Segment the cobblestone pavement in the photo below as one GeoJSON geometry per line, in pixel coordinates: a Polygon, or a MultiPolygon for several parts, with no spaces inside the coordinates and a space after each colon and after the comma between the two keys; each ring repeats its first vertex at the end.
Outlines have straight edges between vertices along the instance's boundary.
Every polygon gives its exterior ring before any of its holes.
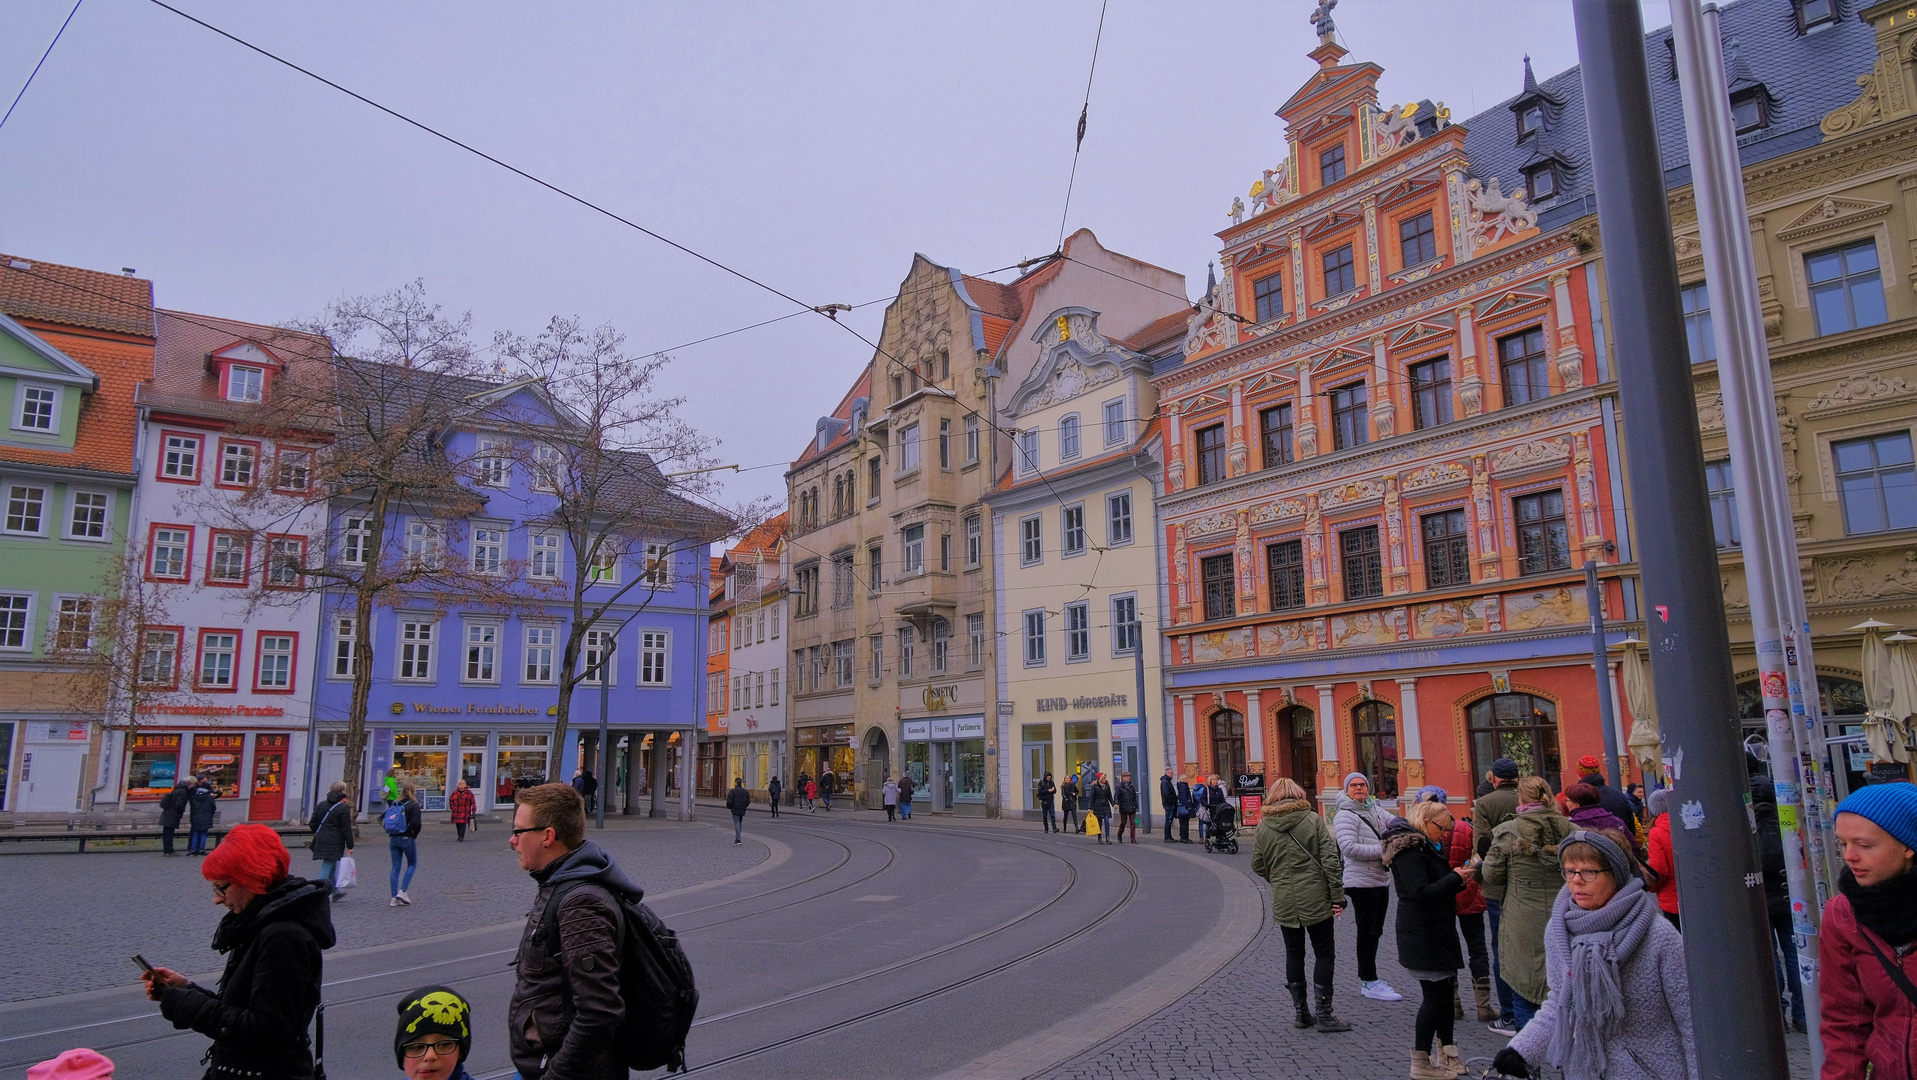
{"type": "MultiPolygon", "coordinates": [[[[218,965],[208,946],[218,914],[196,858],[142,852],[69,854],[0,854],[0,910],[8,911],[10,948],[0,951],[0,1001],[14,1001],[129,984],[138,976],[128,957],[137,951],[156,964],[192,971],[218,965]]],[[[388,907],[389,852],[376,823],[363,827],[357,850],[361,885],[333,910],[341,949],[357,949],[523,920],[533,889],[506,846],[507,825],[501,822],[457,843],[451,825],[430,824],[419,838],[419,868],[409,891],[412,907],[388,907]]],[[[643,820],[610,822],[603,833],[588,830],[650,894],[676,889],[742,872],[768,857],[764,845],[731,845],[730,829],[705,820],[691,826],[643,820]]],[[[294,846],[292,873],[311,876],[318,870],[305,848],[294,846]]]]}
{"type": "MultiPolygon", "coordinates": [[[[1165,1010],[1096,1048],[1057,1067],[1037,1074],[1044,1080],[1132,1080],[1206,1077],[1375,1080],[1407,1074],[1419,986],[1396,961],[1395,934],[1396,897],[1380,950],[1379,973],[1406,997],[1399,1003],[1366,1000],[1357,992],[1355,923],[1348,912],[1337,920],[1337,975],[1335,1012],[1354,1029],[1348,1033],[1327,1034],[1293,1028],[1284,974],[1284,943],[1269,915],[1252,946],[1196,990],[1165,1010]]],[[[1456,1021],[1457,1043],[1466,1059],[1485,1065],[1507,1041],[1473,1019],[1456,1021]]],[[[1787,1035],[1793,1078],[1811,1078],[1806,1036],[1787,1035]]],[[[1475,1006],[1467,999],[1467,1016],[1475,1017],[1475,1006]]]]}

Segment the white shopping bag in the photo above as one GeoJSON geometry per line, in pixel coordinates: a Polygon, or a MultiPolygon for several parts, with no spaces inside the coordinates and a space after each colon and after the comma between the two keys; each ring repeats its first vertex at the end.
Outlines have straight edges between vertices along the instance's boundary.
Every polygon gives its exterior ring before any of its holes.
{"type": "Polygon", "coordinates": [[[350,855],[345,855],[339,861],[336,871],[335,890],[342,890],[348,889],[357,885],[357,867],[355,859],[350,855]]]}

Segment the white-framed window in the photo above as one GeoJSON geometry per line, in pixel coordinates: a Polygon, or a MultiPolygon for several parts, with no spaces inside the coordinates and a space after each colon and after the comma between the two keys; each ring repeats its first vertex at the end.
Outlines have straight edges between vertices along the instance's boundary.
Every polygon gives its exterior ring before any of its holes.
{"type": "Polygon", "coordinates": [[[1103,403],[1102,412],[1104,435],[1104,446],[1109,447],[1121,445],[1127,441],[1127,400],[1121,397],[1103,403]]]}
{"type": "Polygon", "coordinates": [[[968,642],[968,654],[967,663],[969,669],[979,669],[983,663],[984,617],[982,613],[967,614],[968,642]]]}
{"type": "Polygon", "coordinates": [[[1114,655],[1129,655],[1137,649],[1140,628],[1137,624],[1137,594],[1123,594],[1111,597],[1111,623],[1114,655]]]}
{"type": "Polygon", "coordinates": [[[56,609],[50,644],[55,651],[71,653],[90,650],[94,643],[93,628],[97,601],[95,597],[82,595],[61,595],[56,597],[56,609]]]}
{"type": "Polygon", "coordinates": [[[104,541],[109,539],[110,514],[112,497],[108,492],[73,490],[70,494],[70,510],[66,538],[94,541],[104,541]]]}
{"type": "Polygon", "coordinates": [[[546,580],[555,580],[560,577],[562,536],[548,532],[534,532],[530,538],[530,576],[535,579],[546,580]]]}
{"type": "Polygon", "coordinates": [[[902,475],[918,470],[920,464],[920,427],[915,422],[902,428],[898,437],[898,473],[902,475]]]}
{"type": "Polygon", "coordinates": [[[943,618],[936,618],[933,623],[931,638],[931,673],[935,675],[946,673],[948,665],[950,624],[943,618]]]}
{"type": "Polygon", "coordinates": [[[906,527],[902,532],[903,540],[902,573],[908,576],[921,573],[924,569],[924,541],[925,527],[921,524],[906,527]]]}
{"type": "Polygon", "coordinates": [[[1061,461],[1074,460],[1080,456],[1081,450],[1080,421],[1076,414],[1068,414],[1060,419],[1059,428],[1059,452],[1061,461]]]}
{"type": "Polygon", "coordinates": [[[899,678],[904,679],[912,678],[915,673],[916,643],[916,630],[912,627],[903,627],[898,631],[899,653],[899,678]]]}
{"type": "Polygon", "coordinates": [[[1024,646],[1024,663],[1026,667],[1043,666],[1046,661],[1045,634],[1045,610],[1040,609],[1023,612],[1024,646]]]}
{"type": "Polygon", "coordinates": [[[980,459],[980,418],[976,415],[968,415],[964,421],[964,461],[968,464],[976,464],[980,459]]]}
{"type": "Polygon", "coordinates": [[[264,374],[261,368],[233,365],[228,367],[226,400],[235,402],[258,403],[262,397],[264,374]]]}
{"type": "Polygon", "coordinates": [[[59,387],[40,384],[22,383],[19,388],[13,426],[20,430],[50,434],[57,434],[60,415],[61,392],[59,387]]]}
{"type": "Polygon", "coordinates": [[[708,682],[706,690],[708,705],[707,712],[714,712],[725,711],[725,687],[724,676],[716,672],[708,673],[708,682]]]}
{"type": "Polygon", "coordinates": [[[164,435],[160,471],[160,476],[165,479],[188,482],[198,482],[198,461],[202,450],[203,440],[200,436],[172,433],[164,435]]]}
{"type": "Polygon", "coordinates": [[[506,531],[503,527],[492,525],[475,525],[472,530],[471,561],[473,572],[484,575],[499,575],[505,557],[506,531]]]}
{"type": "Polygon", "coordinates": [[[1020,546],[1021,565],[1027,566],[1036,565],[1042,562],[1043,549],[1042,538],[1042,518],[1038,515],[1033,515],[1020,519],[1020,546]]]}
{"type": "Polygon", "coordinates": [[[208,689],[233,689],[235,685],[235,671],[237,663],[239,638],[237,633],[222,631],[202,631],[200,637],[200,652],[198,670],[198,686],[208,689]]]}
{"type": "Polygon", "coordinates": [[[559,448],[545,443],[536,443],[533,450],[535,476],[533,482],[536,489],[549,492],[557,492],[560,487],[560,479],[565,468],[564,457],[559,448]]]}
{"type": "Polygon", "coordinates": [[[498,682],[497,671],[499,625],[492,623],[470,623],[466,623],[466,661],[464,681],[479,683],[494,683],[498,682]]]}
{"type": "Polygon", "coordinates": [[[643,686],[664,686],[670,684],[669,652],[670,648],[670,634],[667,629],[641,630],[640,644],[639,684],[643,686]]]}
{"type": "Polygon", "coordinates": [[[880,634],[869,635],[869,680],[875,684],[881,682],[883,678],[883,648],[884,636],[880,634]]]}
{"type": "Polygon", "coordinates": [[[255,688],[262,691],[289,691],[293,689],[293,670],[296,651],[295,635],[266,633],[259,636],[257,646],[255,688]]]}
{"type": "Polygon", "coordinates": [[[403,616],[400,622],[397,680],[428,683],[434,680],[433,653],[436,623],[429,619],[403,616]]]}
{"type": "Polygon", "coordinates": [[[259,449],[251,443],[223,442],[220,447],[221,459],[219,483],[223,486],[247,487],[253,484],[256,477],[259,449]]]}
{"type": "Polygon", "coordinates": [[[581,683],[585,685],[616,685],[617,644],[612,630],[588,630],[583,640],[580,663],[581,683]]]}
{"type": "Polygon", "coordinates": [[[275,486],[278,490],[300,492],[306,491],[310,483],[311,451],[281,448],[277,452],[277,477],[275,486]]]}
{"type": "Polygon", "coordinates": [[[754,685],[754,707],[764,707],[766,698],[766,687],[767,675],[763,671],[753,675],[754,685]]]}
{"type": "Polygon", "coordinates": [[[770,630],[769,635],[772,640],[778,640],[781,633],[781,620],[783,604],[775,602],[771,607],[769,612],[770,620],[770,630]]]}
{"type": "Polygon", "coordinates": [[[833,643],[832,650],[836,686],[842,688],[851,687],[853,683],[855,665],[854,642],[849,639],[833,643]]]}
{"type": "Polygon", "coordinates": [[[212,534],[208,571],[208,577],[210,581],[228,584],[244,584],[248,578],[248,562],[251,546],[249,537],[240,533],[216,531],[212,534]]]}
{"type": "Polygon", "coordinates": [[[1084,554],[1087,548],[1084,505],[1081,503],[1063,508],[1061,515],[1061,528],[1062,556],[1070,557],[1084,554]]]}
{"type": "Polygon", "coordinates": [[[348,565],[364,565],[367,561],[372,532],[370,518],[357,516],[343,517],[341,537],[341,561],[348,565]]]}
{"type": "Polygon", "coordinates": [[[333,640],[329,669],[332,678],[352,678],[357,668],[357,618],[351,615],[339,615],[333,619],[333,640]]]}
{"type": "Polygon", "coordinates": [[[729,623],[722,620],[714,620],[709,625],[709,654],[714,656],[723,654],[729,651],[729,623]]]}
{"type": "Polygon", "coordinates": [[[267,549],[266,582],[268,586],[283,588],[298,588],[303,582],[303,567],[305,556],[305,540],[298,537],[277,536],[268,538],[267,549]]]}
{"type": "Polygon", "coordinates": [[[190,555],[191,530],[181,527],[157,527],[152,530],[148,567],[149,576],[159,579],[184,580],[188,574],[187,568],[190,555]]]}
{"type": "Polygon", "coordinates": [[[768,677],[768,705],[776,707],[780,702],[781,670],[774,667],[768,677]]]}
{"type": "Polygon", "coordinates": [[[474,463],[476,481],[485,486],[500,488],[508,486],[509,462],[505,445],[495,438],[488,436],[480,436],[477,441],[477,450],[474,463]]]}
{"type": "Polygon", "coordinates": [[[768,611],[762,607],[757,613],[755,619],[757,635],[756,639],[757,643],[765,643],[767,635],[768,611]]]}
{"type": "Polygon", "coordinates": [[[1107,495],[1107,542],[1109,547],[1131,543],[1134,537],[1132,510],[1132,493],[1128,490],[1107,495]]]}
{"type": "Polygon", "coordinates": [[[1039,466],[1039,433],[1035,431],[1020,431],[1017,438],[1018,452],[1018,472],[1030,474],[1037,471],[1039,466]]]}
{"type": "Polygon", "coordinates": [[[554,682],[554,663],[556,644],[556,628],[548,625],[528,625],[525,629],[523,684],[546,685],[554,682]]]}
{"type": "Polygon", "coordinates": [[[11,534],[37,536],[44,535],[48,490],[45,486],[25,484],[13,484],[8,486],[4,532],[11,534]]]}
{"type": "Polygon", "coordinates": [[[964,524],[965,562],[966,567],[979,567],[982,562],[982,517],[976,514],[966,516],[964,524]]]}
{"type": "Polygon", "coordinates": [[[29,636],[31,611],[33,596],[29,594],[13,593],[0,593],[0,649],[11,650],[26,650],[30,648],[29,636]]]}
{"type": "Polygon", "coordinates": [[[617,584],[621,552],[612,538],[604,538],[600,542],[592,561],[588,568],[587,584],[617,584]]]}
{"type": "Polygon", "coordinates": [[[406,539],[408,561],[415,567],[431,570],[438,570],[441,564],[444,543],[444,530],[441,521],[414,518],[407,521],[406,539]]]}
{"type": "Polygon", "coordinates": [[[1066,604],[1064,608],[1066,659],[1068,663],[1090,660],[1090,627],[1089,604],[1086,600],[1066,604]]]}
{"type": "Polygon", "coordinates": [[[141,636],[141,649],[137,676],[138,684],[146,686],[173,686],[177,680],[181,630],[169,628],[144,630],[141,636]]]}

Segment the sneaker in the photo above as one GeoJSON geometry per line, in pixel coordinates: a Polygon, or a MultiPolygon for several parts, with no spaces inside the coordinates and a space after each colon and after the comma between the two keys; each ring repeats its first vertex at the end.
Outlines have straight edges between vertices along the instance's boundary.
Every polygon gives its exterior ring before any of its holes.
{"type": "Polygon", "coordinates": [[[1501,1019],[1487,1025],[1489,1030],[1494,1033],[1509,1038],[1513,1037],[1519,1032],[1514,1021],[1508,1021],[1501,1019]]]}
{"type": "Polygon", "coordinates": [[[396,895],[389,900],[389,906],[396,908],[401,906],[401,902],[396,895]]]}
{"type": "Polygon", "coordinates": [[[346,897],[346,893],[342,891],[337,891],[332,893],[330,898],[333,903],[343,902],[346,897]]]}
{"type": "Polygon", "coordinates": [[[396,899],[400,904],[409,906],[411,902],[408,894],[404,889],[397,894],[396,899]]]}
{"type": "Polygon", "coordinates": [[[1383,980],[1380,979],[1361,983],[1361,994],[1366,998],[1383,1001],[1400,1001],[1404,998],[1383,980]]]}

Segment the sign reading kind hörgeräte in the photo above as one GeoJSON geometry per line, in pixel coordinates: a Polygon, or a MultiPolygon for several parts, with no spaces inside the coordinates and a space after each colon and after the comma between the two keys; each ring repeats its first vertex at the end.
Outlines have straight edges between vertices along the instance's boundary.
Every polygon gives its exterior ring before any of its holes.
{"type": "Polygon", "coordinates": [[[1073,698],[1058,697],[1037,699],[1036,706],[1038,712],[1048,712],[1126,707],[1129,695],[1121,694],[1098,696],[1081,696],[1073,698]]]}

